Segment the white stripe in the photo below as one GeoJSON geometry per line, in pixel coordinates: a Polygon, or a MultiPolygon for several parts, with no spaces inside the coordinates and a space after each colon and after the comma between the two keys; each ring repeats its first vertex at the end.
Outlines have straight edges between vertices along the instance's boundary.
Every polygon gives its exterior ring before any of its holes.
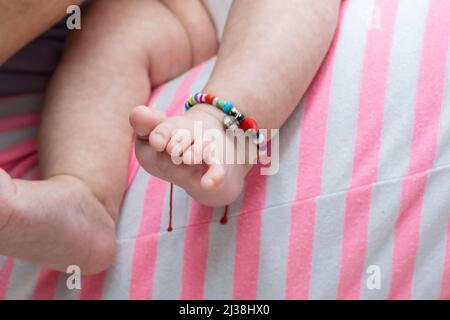
{"type": "Polygon", "coordinates": [[[218,208],[214,210],[214,220],[209,229],[209,236],[208,257],[205,284],[205,299],[232,299],[233,295],[233,280],[236,239],[236,232],[237,216],[240,211],[243,195],[241,195],[234,203],[229,206],[228,215],[228,222],[225,226],[218,222],[223,214],[223,208],[218,208]]]}
{"type": "Polygon", "coordinates": [[[344,193],[335,193],[346,189],[351,185],[353,158],[360,93],[361,73],[364,57],[367,33],[367,22],[368,12],[375,1],[350,1],[347,5],[344,19],[341,26],[339,41],[336,48],[331,87],[328,115],[321,192],[323,196],[318,198],[315,219],[310,288],[310,299],[336,298],[337,289],[339,281],[340,259],[343,225],[346,199],[344,193]]]}
{"type": "Polygon", "coordinates": [[[368,10],[374,5],[374,0],[365,1],[348,1],[347,8],[341,30],[340,40],[336,49],[336,58],[334,67],[328,114],[327,128],[321,194],[327,194],[347,189],[351,185],[358,111],[359,107],[361,76],[367,32],[367,26],[368,10]]]}
{"type": "Polygon", "coordinates": [[[288,186],[295,186],[297,182],[298,159],[299,155],[298,149],[300,138],[300,125],[303,117],[304,99],[299,105],[280,132],[280,166],[281,170],[275,175],[268,177],[267,182],[266,201],[265,208],[261,215],[260,254],[257,299],[284,299],[288,258],[291,210],[291,204],[296,196],[296,189],[288,186]]]}
{"type": "MultiPolygon", "coordinates": [[[[41,268],[35,266],[30,263],[15,259],[14,261],[14,265],[9,281],[9,285],[8,290],[5,297],[8,300],[16,300],[31,299],[33,295],[35,287],[36,282],[39,276],[41,268]]],[[[0,266],[2,265],[0,262],[0,266]]]]}

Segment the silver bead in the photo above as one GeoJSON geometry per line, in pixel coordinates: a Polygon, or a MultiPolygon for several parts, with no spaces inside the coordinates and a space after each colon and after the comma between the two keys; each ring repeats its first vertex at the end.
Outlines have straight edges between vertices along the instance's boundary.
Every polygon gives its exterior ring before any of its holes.
{"type": "Polygon", "coordinates": [[[236,130],[239,126],[239,124],[236,118],[229,116],[225,116],[223,120],[223,123],[226,129],[236,130]]]}
{"type": "Polygon", "coordinates": [[[234,107],[228,112],[228,116],[229,115],[235,118],[238,122],[239,123],[243,121],[244,117],[244,115],[234,107]]]}
{"type": "Polygon", "coordinates": [[[237,118],[241,113],[234,107],[233,108],[232,107],[228,113],[229,115],[235,117],[233,118],[237,118]]]}
{"type": "Polygon", "coordinates": [[[235,117],[236,113],[238,112],[236,108],[234,107],[233,107],[229,110],[228,114],[231,116],[235,117]]]}

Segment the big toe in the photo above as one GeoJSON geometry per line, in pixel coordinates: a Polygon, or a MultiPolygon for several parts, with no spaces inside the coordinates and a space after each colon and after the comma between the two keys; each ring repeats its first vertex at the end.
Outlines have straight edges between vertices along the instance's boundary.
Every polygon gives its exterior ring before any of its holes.
{"type": "Polygon", "coordinates": [[[146,106],[138,106],[133,109],[130,114],[130,123],[134,130],[138,138],[147,139],[151,131],[159,124],[164,121],[166,117],[164,113],[154,108],[150,108],[146,106]]]}

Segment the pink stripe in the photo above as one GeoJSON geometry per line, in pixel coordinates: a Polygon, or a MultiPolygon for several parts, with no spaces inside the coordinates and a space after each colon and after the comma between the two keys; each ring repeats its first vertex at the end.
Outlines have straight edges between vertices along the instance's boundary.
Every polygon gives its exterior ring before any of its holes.
{"type": "Polygon", "coordinates": [[[338,299],[360,299],[360,294],[361,278],[364,266],[365,256],[367,245],[367,239],[368,217],[370,211],[372,188],[371,186],[364,186],[360,188],[350,190],[347,194],[346,203],[346,207],[342,245],[343,245],[342,251],[340,275],[340,281],[338,289],[338,299]]]}
{"type": "Polygon", "coordinates": [[[386,92],[391,48],[398,6],[398,0],[378,0],[377,3],[382,13],[382,26],[380,30],[369,30],[367,40],[364,65],[363,65],[357,127],[357,133],[355,147],[352,181],[352,187],[357,187],[363,185],[370,184],[376,181],[378,173],[377,171],[383,121],[383,117],[385,97],[386,92]]]}
{"type": "Polygon", "coordinates": [[[2,167],[21,158],[29,155],[32,153],[36,152],[37,148],[37,144],[35,139],[31,139],[15,145],[5,149],[0,150],[0,166],[2,167]]]}
{"type": "Polygon", "coordinates": [[[9,283],[13,268],[14,264],[14,259],[10,257],[7,257],[5,261],[0,270],[0,300],[4,300],[6,297],[7,292],[9,285],[9,283]]]}
{"type": "Polygon", "coordinates": [[[38,278],[37,282],[35,286],[33,297],[34,300],[50,300],[55,299],[56,295],[56,290],[58,283],[60,273],[56,271],[47,269],[42,269],[38,278]]]}
{"type": "Polygon", "coordinates": [[[257,299],[257,290],[259,271],[260,243],[261,221],[261,215],[266,203],[267,180],[267,176],[260,176],[260,166],[254,166],[247,176],[245,191],[240,211],[240,215],[237,219],[236,236],[236,248],[235,255],[233,299],[243,300],[244,299],[257,299]]]}
{"type": "MultiPolygon", "coordinates": [[[[143,212],[141,220],[140,229],[136,240],[133,258],[130,291],[130,299],[152,299],[153,280],[156,263],[158,242],[165,198],[167,186],[167,182],[154,178],[150,178],[149,184],[147,189],[143,212]]],[[[167,115],[171,116],[182,111],[183,102],[189,94],[190,89],[192,85],[197,79],[206,64],[202,64],[190,71],[185,77],[176,92],[173,101],[166,111],[167,115]]]]}
{"type": "Polygon", "coordinates": [[[82,276],[82,287],[80,295],[80,300],[97,300],[101,299],[103,292],[103,288],[105,281],[106,275],[106,271],[100,273],[96,275],[88,276],[82,276]]]}
{"type": "Polygon", "coordinates": [[[450,220],[449,218],[446,246],[446,252],[444,266],[443,276],[442,280],[441,297],[442,300],[450,300],[450,220]]]}
{"type": "Polygon", "coordinates": [[[420,219],[423,203],[424,193],[428,175],[425,173],[413,177],[405,178],[403,182],[403,187],[400,212],[395,227],[395,235],[393,255],[393,261],[391,287],[389,299],[410,299],[412,279],[419,240],[420,219]]]}
{"type": "Polygon", "coordinates": [[[411,148],[411,155],[409,173],[413,174],[427,170],[433,167],[435,159],[437,146],[437,139],[443,102],[446,68],[449,47],[450,31],[450,2],[446,0],[434,0],[430,2],[429,13],[423,47],[422,63],[421,66],[415,117],[415,123],[411,148]]]}
{"type": "Polygon", "coordinates": [[[9,173],[12,178],[22,178],[31,170],[38,165],[38,158],[37,153],[36,153],[29,156],[28,156],[22,160],[14,167],[13,167],[9,173]]]}
{"type": "Polygon", "coordinates": [[[130,299],[151,299],[152,295],[153,281],[153,277],[155,269],[158,245],[158,237],[161,227],[162,214],[164,206],[164,200],[168,183],[154,177],[150,178],[145,199],[144,210],[141,220],[140,229],[136,241],[134,251],[131,278],[130,295],[130,299]]]}
{"type": "Polygon", "coordinates": [[[186,230],[185,240],[183,268],[182,277],[182,282],[181,299],[194,299],[198,300],[204,298],[204,287],[206,275],[206,271],[208,252],[208,240],[209,228],[213,215],[213,209],[209,207],[203,206],[194,201],[192,207],[189,220],[189,226],[186,230]]]}
{"type": "Polygon", "coordinates": [[[19,129],[25,127],[35,126],[39,124],[40,118],[38,114],[34,113],[27,113],[29,114],[24,114],[15,116],[7,117],[0,117],[0,132],[5,132],[19,129]]]}
{"type": "Polygon", "coordinates": [[[311,267],[313,244],[316,204],[315,199],[310,199],[303,202],[294,204],[291,209],[291,226],[289,244],[289,253],[288,268],[286,284],[286,299],[307,299],[309,296],[309,291],[311,267]]]}
{"type": "MultiPolygon", "coordinates": [[[[339,20],[339,26],[329,52],[307,94],[303,118],[300,133],[300,137],[296,200],[302,200],[314,197],[320,194],[325,140],[326,140],[327,119],[336,49],[347,3],[345,1],[342,5],[339,20]]],[[[309,290],[313,245],[316,204],[314,200],[309,200],[300,204],[296,202],[291,209],[291,223],[289,245],[289,255],[285,294],[287,299],[307,299],[309,295],[309,290]]]]}
{"type": "Polygon", "coordinates": [[[404,179],[400,212],[395,227],[395,235],[393,255],[391,289],[389,299],[409,299],[411,295],[412,281],[420,233],[420,223],[423,206],[423,194],[429,177],[426,171],[433,167],[436,155],[439,126],[443,100],[446,66],[449,47],[450,31],[450,2],[446,0],[432,0],[430,4],[423,47],[422,60],[418,89],[415,120],[412,140],[409,170],[410,175],[425,172],[418,178],[412,180],[407,177],[404,179]]]}
{"type": "MultiPolygon", "coordinates": [[[[398,0],[378,0],[376,4],[382,13],[382,26],[380,30],[375,29],[368,32],[364,64],[362,74],[359,108],[351,188],[356,188],[360,186],[370,185],[376,181],[383,120],[384,103],[388,76],[390,54],[398,6],[398,0]]],[[[370,186],[355,192],[351,191],[346,196],[346,209],[344,223],[340,277],[338,292],[338,299],[358,299],[360,295],[360,284],[367,246],[368,221],[370,210],[372,188],[370,186]]]]}

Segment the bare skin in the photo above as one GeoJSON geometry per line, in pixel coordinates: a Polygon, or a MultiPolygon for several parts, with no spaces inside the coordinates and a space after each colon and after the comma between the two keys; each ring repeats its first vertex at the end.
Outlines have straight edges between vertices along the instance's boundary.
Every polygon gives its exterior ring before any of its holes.
{"type": "MultiPolygon", "coordinates": [[[[231,10],[213,73],[204,91],[233,102],[243,113],[256,119],[262,129],[279,129],[289,117],[314,77],[329,47],[337,22],[340,1],[295,0],[279,1],[243,1],[235,1],[231,10]],[[266,17],[277,17],[276,24],[266,17]]],[[[252,165],[246,164],[226,164],[223,157],[211,165],[205,165],[208,161],[208,149],[194,146],[208,144],[202,136],[195,140],[193,130],[195,121],[199,121],[205,130],[213,128],[223,132],[223,113],[215,108],[207,105],[197,105],[181,116],[168,118],[161,122],[163,116],[155,110],[141,106],[133,109],[130,119],[138,137],[144,137],[136,142],[136,154],[142,166],[152,174],[182,187],[194,198],[200,202],[212,206],[222,206],[233,202],[240,194],[244,185],[244,178],[252,165]],[[180,128],[191,130],[191,140],[177,141],[177,133],[180,128]],[[183,157],[183,165],[174,164],[171,157],[175,149],[183,157]],[[194,159],[203,159],[204,165],[197,165],[194,159]]],[[[245,150],[234,150],[244,158],[245,150]]],[[[222,140],[228,139],[223,133],[222,140]]]]}
{"type": "Polygon", "coordinates": [[[104,0],[95,2],[83,16],[82,31],[71,34],[63,59],[48,88],[40,134],[39,156],[42,181],[11,180],[4,171],[0,171],[0,254],[18,257],[58,270],[65,270],[68,265],[79,265],[83,274],[94,274],[107,268],[113,261],[116,249],[115,228],[123,195],[126,187],[127,171],[133,133],[128,121],[129,113],[133,106],[147,102],[151,87],[171,79],[215,54],[217,45],[214,27],[200,0],[173,1],[168,5],[159,1],[135,0],[104,0]],[[204,39],[202,46],[190,45],[194,37],[204,39]],[[189,20],[174,13],[190,11],[189,20]],[[193,27],[192,21],[198,21],[193,27]]]}
{"type": "MultiPolygon", "coordinates": [[[[77,264],[86,275],[104,270],[112,263],[115,253],[115,228],[127,178],[127,168],[133,132],[127,120],[131,107],[145,103],[152,87],[172,78],[214,55],[217,49],[214,28],[200,0],[167,0],[163,2],[142,0],[97,0],[84,17],[82,32],[72,35],[62,62],[48,90],[40,137],[40,161],[43,180],[32,182],[12,179],[0,169],[0,254],[22,258],[62,271],[69,265],[77,264]]],[[[260,0],[236,0],[231,11],[216,66],[205,90],[234,102],[246,114],[256,118],[262,128],[280,128],[293,110],[314,76],[329,46],[337,20],[339,0],[286,0],[282,1],[260,0]],[[266,17],[277,17],[277,23],[271,23],[266,17]]],[[[249,165],[224,165],[219,162],[208,165],[193,165],[188,161],[193,155],[188,143],[182,153],[186,165],[175,166],[169,156],[176,144],[170,142],[177,128],[191,129],[194,122],[199,121],[206,127],[223,130],[221,113],[210,106],[199,105],[179,117],[167,118],[155,110],[145,107],[134,108],[129,117],[138,137],[148,137],[137,141],[136,152],[142,166],[153,174],[181,186],[198,201],[215,206],[232,202],[241,192],[249,165]]],[[[195,155],[206,161],[208,154],[195,155]]]]}

